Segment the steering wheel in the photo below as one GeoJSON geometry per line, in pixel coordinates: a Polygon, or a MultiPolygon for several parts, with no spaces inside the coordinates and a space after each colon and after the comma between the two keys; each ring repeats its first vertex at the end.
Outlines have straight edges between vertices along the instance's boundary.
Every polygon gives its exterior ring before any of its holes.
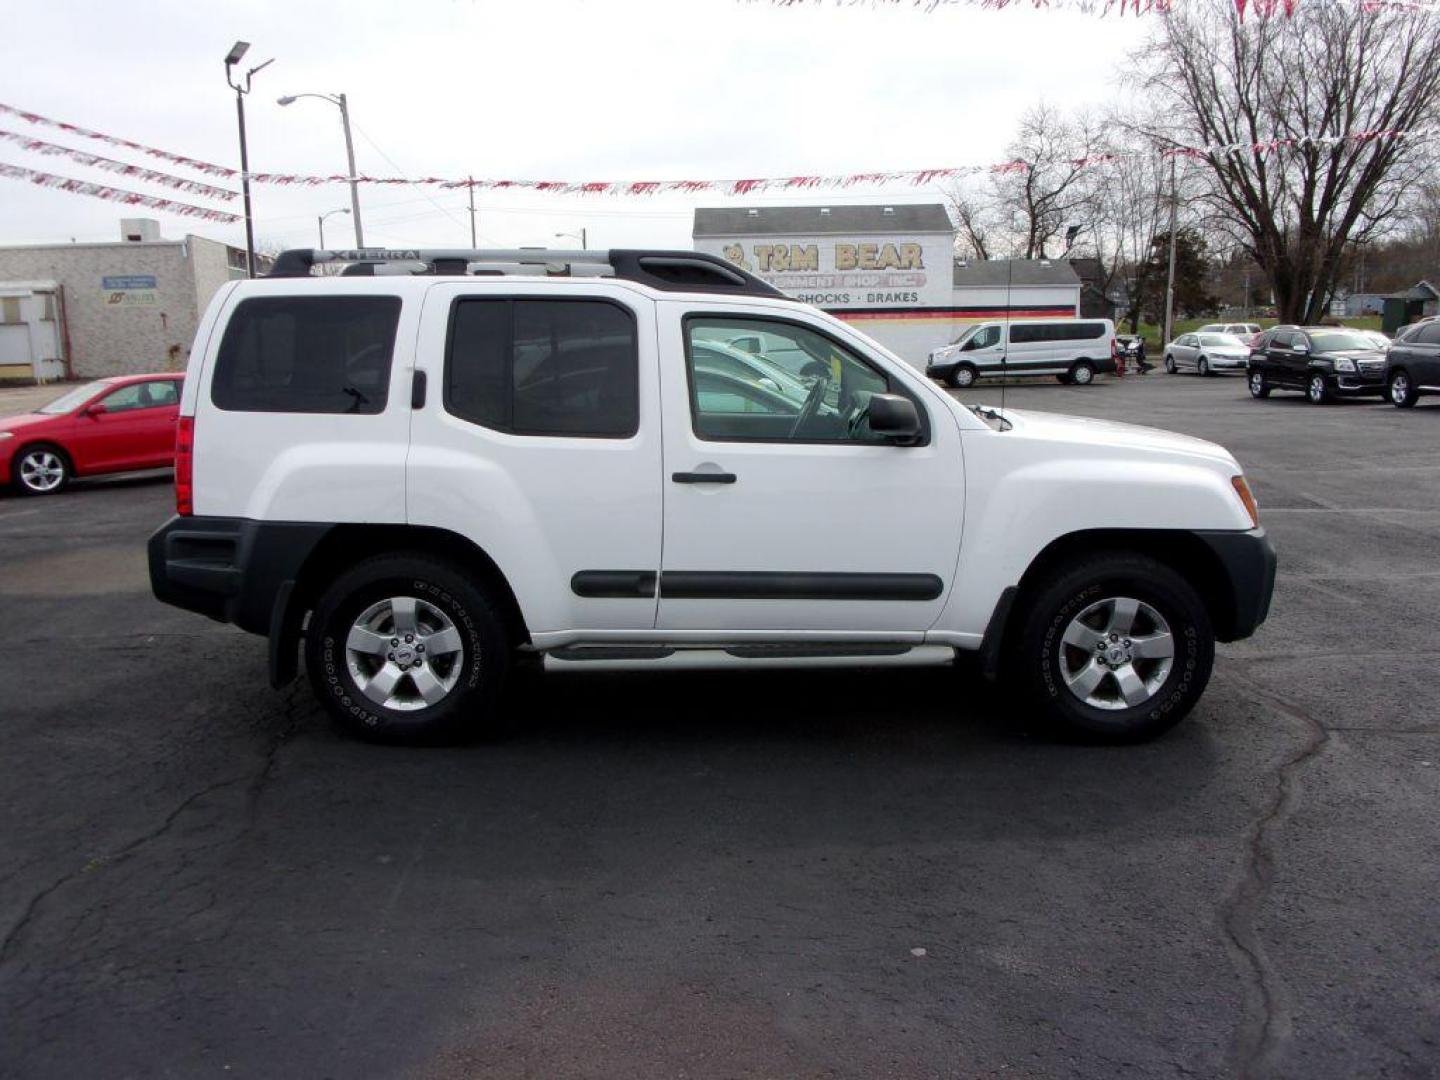
{"type": "Polygon", "coordinates": [[[810,390],[789,433],[789,438],[793,439],[797,437],[799,433],[814,417],[817,412],[830,383],[829,376],[820,376],[810,390]]]}

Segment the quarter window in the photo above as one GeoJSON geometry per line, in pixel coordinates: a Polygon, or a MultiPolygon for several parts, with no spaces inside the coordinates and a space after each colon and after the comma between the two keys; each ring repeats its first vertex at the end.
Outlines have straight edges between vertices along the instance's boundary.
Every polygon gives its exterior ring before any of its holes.
{"type": "Polygon", "coordinates": [[[767,320],[695,315],[685,319],[687,371],[694,431],[701,438],[715,440],[875,443],[886,441],[869,430],[866,413],[871,394],[902,392],[887,376],[830,337],[798,324],[767,320]],[[746,348],[759,339],[759,352],[746,348]]]}
{"type": "Polygon", "coordinates": [[[376,414],[384,410],[388,395],[393,349],[402,301],[396,296],[330,296],[244,299],[231,315],[220,348],[211,390],[213,403],[222,410],[277,413],[376,414]]]}
{"type": "Polygon", "coordinates": [[[626,438],[638,430],[638,351],[636,323],[628,309],[604,300],[474,299],[457,300],[453,310],[445,368],[444,404],[452,414],[486,427],[515,434],[626,438]]]}

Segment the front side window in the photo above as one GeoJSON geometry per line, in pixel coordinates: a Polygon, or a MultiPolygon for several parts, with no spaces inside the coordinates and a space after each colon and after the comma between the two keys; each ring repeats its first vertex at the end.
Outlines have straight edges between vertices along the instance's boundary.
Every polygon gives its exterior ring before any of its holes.
{"type": "Polygon", "coordinates": [[[966,351],[985,349],[998,344],[1000,339],[1000,327],[996,325],[989,325],[980,329],[969,339],[964,347],[966,351]]]}
{"type": "Polygon", "coordinates": [[[589,437],[631,437],[638,429],[638,341],[635,321],[628,309],[604,300],[461,299],[454,304],[445,367],[444,406],[454,415],[489,428],[514,434],[589,437]]]}
{"type": "Polygon", "coordinates": [[[685,320],[687,370],[695,435],[716,440],[885,443],[886,439],[869,431],[866,413],[872,394],[902,392],[881,372],[846,347],[818,331],[795,323],[697,314],[685,320]],[[763,351],[750,354],[733,343],[745,336],[759,337],[763,351]]]}
{"type": "Polygon", "coordinates": [[[211,390],[213,403],[221,410],[288,413],[377,414],[384,410],[388,394],[393,349],[402,301],[396,296],[253,297],[240,303],[230,318],[220,348],[211,390]]]}
{"type": "Polygon", "coordinates": [[[145,383],[133,383],[122,387],[104,396],[98,403],[111,413],[123,412],[148,407],[150,403],[144,395],[146,387],[145,383]]]}

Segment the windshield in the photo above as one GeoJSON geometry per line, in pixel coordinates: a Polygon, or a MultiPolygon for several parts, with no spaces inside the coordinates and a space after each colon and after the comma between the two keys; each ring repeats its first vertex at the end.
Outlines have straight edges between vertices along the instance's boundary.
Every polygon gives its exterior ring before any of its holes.
{"type": "Polygon", "coordinates": [[[1365,350],[1369,351],[1375,349],[1375,343],[1358,332],[1316,331],[1309,334],[1317,351],[1333,352],[1340,351],[1365,350]]]}
{"type": "Polygon", "coordinates": [[[1201,345],[1211,347],[1230,347],[1241,348],[1245,347],[1244,342],[1235,335],[1227,333],[1200,334],[1201,345]]]}
{"type": "Polygon", "coordinates": [[[105,381],[95,381],[76,388],[68,392],[35,410],[37,413],[53,415],[71,412],[91,397],[98,393],[108,385],[105,381]]]}

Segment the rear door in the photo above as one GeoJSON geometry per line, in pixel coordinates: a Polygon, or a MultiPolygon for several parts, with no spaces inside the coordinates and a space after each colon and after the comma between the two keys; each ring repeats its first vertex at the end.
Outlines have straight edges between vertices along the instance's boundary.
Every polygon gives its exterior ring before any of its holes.
{"type": "MultiPolygon", "coordinates": [[[[614,283],[559,282],[528,292],[502,280],[434,284],[426,293],[415,362],[427,381],[424,404],[414,411],[407,471],[407,514],[411,524],[450,529],[476,544],[494,560],[516,594],[532,634],[590,630],[654,632],[661,537],[661,443],[654,301],[614,283]]],[[[777,387],[790,378],[784,371],[754,362],[777,387]]],[[[723,358],[743,367],[749,354],[731,347],[723,358]]]]}
{"type": "Polygon", "coordinates": [[[1429,389],[1440,389],[1440,320],[1422,326],[1417,333],[1412,335],[1407,347],[1407,366],[1411,367],[1412,385],[1429,389]]]}

